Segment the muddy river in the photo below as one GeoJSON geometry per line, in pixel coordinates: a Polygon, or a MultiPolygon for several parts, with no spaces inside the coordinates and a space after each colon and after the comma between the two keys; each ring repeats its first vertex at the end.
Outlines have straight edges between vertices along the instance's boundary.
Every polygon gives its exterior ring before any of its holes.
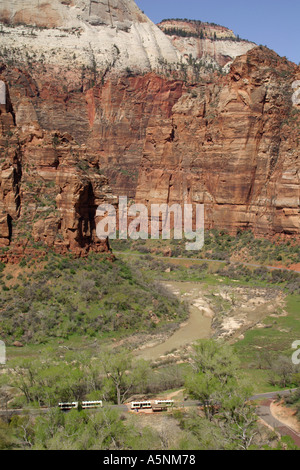
{"type": "Polygon", "coordinates": [[[147,360],[155,360],[175,349],[178,349],[200,339],[205,339],[210,337],[212,319],[214,314],[207,302],[203,299],[203,295],[200,283],[167,281],[162,283],[175,294],[183,299],[187,300],[190,306],[190,315],[188,320],[180,326],[180,328],[170,337],[165,342],[151,347],[147,347],[138,352],[138,356],[147,360]]]}
{"type": "Polygon", "coordinates": [[[147,360],[155,360],[175,350],[190,344],[200,339],[205,339],[210,337],[212,333],[212,321],[214,317],[219,319],[216,332],[216,324],[214,320],[214,332],[218,337],[232,342],[243,338],[244,333],[250,328],[265,328],[266,326],[261,322],[267,316],[278,317],[288,315],[284,308],[284,295],[280,290],[246,286],[227,286],[221,285],[208,287],[201,283],[168,281],[162,283],[176,295],[188,302],[190,313],[189,319],[171,336],[164,341],[148,343],[141,348],[136,355],[147,360]]]}

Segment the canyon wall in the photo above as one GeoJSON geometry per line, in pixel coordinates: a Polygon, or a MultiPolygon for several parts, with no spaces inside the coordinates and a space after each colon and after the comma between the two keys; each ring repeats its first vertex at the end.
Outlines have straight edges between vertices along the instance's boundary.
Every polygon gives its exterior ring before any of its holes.
{"type": "Polygon", "coordinates": [[[129,68],[141,72],[149,71],[156,68],[161,60],[174,65],[180,61],[181,56],[170,40],[147,16],[142,13],[133,0],[79,0],[65,1],[55,0],[50,2],[41,0],[25,1],[17,0],[11,1],[3,0],[0,6],[0,56],[9,61],[22,64],[39,63],[61,70],[68,71],[68,75],[78,75],[79,85],[82,68],[92,71],[95,76],[98,69],[102,76],[110,70],[117,74],[129,68]]]}
{"type": "MultiPolygon", "coordinates": [[[[189,54],[177,50],[171,39],[142,14],[133,2],[92,2],[97,10],[89,12],[86,1],[62,2],[55,9],[62,19],[62,25],[36,25],[35,16],[15,16],[27,2],[4,2],[7,7],[5,15],[1,6],[0,78],[6,85],[7,102],[1,105],[0,243],[2,247],[19,246],[20,251],[31,244],[84,253],[92,247],[97,250],[109,249],[95,238],[95,215],[97,204],[106,201],[116,202],[116,196],[126,196],[141,203],[204,203],[206,227],[224,229],[234,234],[239,230],[252,229],[256,235],[270,237],[281,236],[299,240],[299,105],[292,103],[292,83],[300,78],[300,68],[266,48],[246,43],[250,50],[236,57],[216,54],[212,59],[218,61],[218,66],[232,62],[228,74],[218,72],[204,64],[202,69],[196,68],[202,53],[189,65],[189,54]]],[[[214,26],[214,32],[208,29],[205,40],[217,44],[229,41],[233,33],[226,28],[214,26]]],[[[41,14],[33,8],[31,14],[41,14]]],[[[232,41],[239,48],[240,41],[232,41]]]]}
{"type": "Polygon", "coordinates": [[[165,20],[158,24],[159,28],[169,36],[173,45],[188,62],[193,61],[195,64],[202,63],[210,64],[215,67],[220,67],[227,71],[229,66],[235,58],[246,53],[250,50],[257,46],[256,44],[247,40],[243,40],[236,36],[233,31],[223,26],[197,21],[179,20],[172,19],[165,20]]]}
{"type": "Polygon", "coordinates": [[[24,254],[37,253],[50,248],[61,253],[71,251],[78,255],[84,255],[90,250],[102,252],[109,252],[108,242],[99,240],[96,235],[96,209],[100,203],[109,202],[115,203],[107,178],[94,166],[90,162],[86,146],[79,146],[69,134],[46,131],[40,127],[36,119],[34,110],[25,97],[20,105],[18,120],[23,113],[24,119],[21,126],[17,126],[16,117],[9,93],[9,88],[5,79],[0,74],[0,79],[6,90],[6,104],[0,104],[0,247],[4,248],[2,259],[6,258],[5,254],[8,247],[14,248],[7,256],[10,261],[17,260],[24,254]]]}
{"type": "Polygon", "coordinates": [[[2,73],[10,87],[11,100],[14,108],[16,125],[20,127],[34,123],[49,133],[58,131],[74,136],[77,145],[86,148],[88,164],[106,176],[115,195],[126,195],[136,201],[146,203],[185,202],[206,203],[206,228],[223,228],[234,234],[239,229],[251,229],[259,236],[299,236],[299,107],[292,104],[292,83],[299,78],[299,68],[265,48],[256,48],[235,60],[228,75],[222,76],[215,74],[199,83],[190,84],[149,73],[144,75],[125,75],[73,92],[66,91],[46,74],[37,81],[18,69],[7,69],[2,73]]]}
{"type": "Polygon", "coordinates": [[[136,201],[154,203],[204,203],[206,228],[218,227],[234,233],[241,229],[251,229],[257,235],[288,235],[299,238],[300,218],[300,188],[299,141],[300,107],[292,103],[292,84],[300,75],[299,68],[266,48],[257,48],[236,59],[231,68],[230,74],[210,84],[195,86],[191,92],[183,94],[173,107],[170,118],[158,121],[154,118],[148,125],[136,196],[136,201]]]}

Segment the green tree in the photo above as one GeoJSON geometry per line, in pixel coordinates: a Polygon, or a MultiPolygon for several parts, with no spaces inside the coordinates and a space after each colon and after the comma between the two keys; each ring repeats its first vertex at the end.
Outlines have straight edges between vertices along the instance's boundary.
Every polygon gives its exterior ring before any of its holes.
{"type": "Polygon", "coordinates": [[[202,403],[205,414],[205,419],[199,415],[187,421],[185,428],[199,439],[205,448],[234,449],[247,450],[255,445],[255,440],[259,434],[255,406],[248,403],[252,392],[251,388],[240,381],[238,375],[238,368],[239,362],[232,349],[229,345],[211,340],[207,340],[196,343],[191,360],[192,370],[188,375],[186,381],[186,387],[190,396],[197,399],[202,403]]]}
{"type": "Polygon", "coordinates": [[[66,414],[57,409],[50,412],[47,416],[37,418],[35,430],[35,439],[34,450],[120,450],[126,448],[127,430],[117,411],[108,408],[104,408],[95,413],[91,413],[84,410],[82,411],[73,410],[66,414]]]}
{"type": "Polygon", "coordinates": [[[186,389],[191,397],[200,401],[203,405],[206,417],[211,420],[216,411],[216,406],[221,397],[225,394],[233,390],[236,385],[236,376],[238,365],[238,360],[233,353],[232,349],[229,345],[210,340],[200,341],[194,345],[191,360],[192,372],[186,376],[186,389]]]}
{"type": "Polygon", "coordinates": [[[290,358],[285,356],[279,356],[276,361],[273,361],[270,373],[270,383],[286,388],[287,386],[292,385],[293,379],[293,375],[295,371],[295,367],[292,362],[290,358]]]}
{"type": "Polygon", "coordinates": [[[128,351],[125,350],[118,353],[108,351],[101,353],[100,361],[101,363],[109,385],[110,384],[114,388],[116,401],[119,406],[125,401],[133,386],[133,377],[130,373],[132,366],[132,354],[128,351]]]}
{"type": "Polygon", "coordinates": [[[254,439],[258,433],[257,420],[255,405],[250,404],[248,400],[251,394],[250,389],[237,385],[236,389],[231,392],[229,396],[224,395],[221,405],[220,416],[220,422],[223,433],[231,444],[234,449],[248,450],[254,444],[254,439]]]}
{"type": "Polygon", "coordinates": [[[16,439],[9,424],[4,422],[0,419],[0,451],[3,450],[12,450],[16,448],[17,444],[16,439]]]}

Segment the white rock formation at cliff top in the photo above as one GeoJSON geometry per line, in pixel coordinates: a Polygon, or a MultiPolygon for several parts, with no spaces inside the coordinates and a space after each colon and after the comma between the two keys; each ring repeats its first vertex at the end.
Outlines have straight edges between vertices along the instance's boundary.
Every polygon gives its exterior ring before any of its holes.
{"type": "Polygon", "coordinates": [[[11,50],[11,48],[18,49],[15,53],[15,57],[23,53],[32,54],[36,57],[43,56],[46,62],[54,64],[71,63],[75,52],[78,65],[89,65],[92,57],[99,68],[105,68],[109,64],[113,63],[116,70],[127,68],[137,69],[146,71],[155,68],[160,59],[174,64],[180,60],[181,55],[172,44],[169,38],[141,12],[133,0],[53,0],[49,1],[37,0],[2,0],[0,7],[0,21],[3,25],[2,29],[1,46],[11,50]]]}
{"type": "Polygon", "coordinates": [[[1,10],[1,19],[8,21],[12,24],[18,24],[20,23],[34,25],[42,27],[74,27],[84,21],[92,25],[105,25],[123,27],[130,26],[130,22],[148,22],[147,17],[142,13],[133,0],[40,0],[3,0],[1,10]]]}
{"type": "Polygon", "coordinates": [[[223,67],[226,65],[226,69],[230,70],[228,67],[237,56],[243,55],[256,46],[256,44],[248,41],[242,40],[236,37],[233,31],[223,26],[217,25],[213,23],[207,23],[199,21],[187,20],[172,19],[165,20],[158,24],[161,30],[168,34],[173,45],[183,56],[187,58],[191,57],[195,60],[207,61],[223,67]]]}

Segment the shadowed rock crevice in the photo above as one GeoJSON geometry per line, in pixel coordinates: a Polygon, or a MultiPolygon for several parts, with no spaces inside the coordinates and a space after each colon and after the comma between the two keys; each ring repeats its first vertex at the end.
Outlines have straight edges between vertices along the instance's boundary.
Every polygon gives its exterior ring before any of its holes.
{"type": "Polygon", "coordinates": [[[83,190],[81,194],[78,202],[75,207],[76,212],[79,216],[78,224],[77,239],[79,245],[83,248],[86,246],[90,246],[95,238],[96,226],[95,220],[97,207],[95,203],[95,197],[92,184],[90,182],[83,190]]]}
{"type": "Polygon", "coordinates": [[[12,224],[12,218],[8,213],[7,218],[8,234],[8,238],[10,242],[12,238],[12,229],[13,231],[12,224]]]}

